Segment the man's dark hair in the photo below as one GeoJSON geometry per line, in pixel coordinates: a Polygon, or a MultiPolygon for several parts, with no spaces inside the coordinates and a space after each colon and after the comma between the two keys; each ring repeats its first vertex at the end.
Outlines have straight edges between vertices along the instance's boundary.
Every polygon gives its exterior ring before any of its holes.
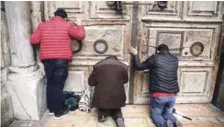
{"type": "Polygon", "coordinates": [[[158,51],[163,52],[169,52],[169,49],[167,45],[163,44],[162,44],[158,46],[157,49],[158,51]]]}
{"type": "Polygon", "coordinates": [[[63,9],[58,9],[54,14],[55,16],[59,16],[63,18],[67,18],[67,14],[65,10],[63,9]]]}
{"type": "Polygon", "coordinates": [[[117,56],[115,55],[110,55],[104,59],[112,58],[118,60],[117,56]]]}

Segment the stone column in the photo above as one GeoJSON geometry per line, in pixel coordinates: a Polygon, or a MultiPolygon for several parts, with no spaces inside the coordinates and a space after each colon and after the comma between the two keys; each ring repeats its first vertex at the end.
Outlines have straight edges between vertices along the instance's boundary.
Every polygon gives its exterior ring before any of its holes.
{"type": "MultiPolygon", "coordinates": [[[[44,11],[43,4],[43,0],[42,2],[40,1],[31,1],[30,3],[31,5],[32,14],[31,12],[31,18],[32,24],[31,22],[32,26],[32,30],[33,32],[40,22],[42,22],[43,18],[44,18],[43,15],[44,15],[43,12],[44,11]]],[[[42,67],[43,69],[43,65],[40,61],[39,56],[39,47],[40,46],[36,45],[34,47],[34,53],[36,54],[36,58],[38,65],[42,67]]]]}
{"type": "Polygon", "coordinates": [[[6,17],[8,26],[10,43],[11,57],[12,64],[9,68],[9,73],[7,82],[7,86],[10,94],[12,98],[12,102],[14,113],[14,117],[18,119],[27,120],[39,120],[44,111],[46,108],[45,98],[44,100],[45,95],[45,91],[44,73],[43,69],[39,67],[34,59],[33,49],[31,44],[29,40],[31,33],[31,17],[30,2],[21,1],[15,2],[7,1],[5,3],[6,17]]]}
{"type": "Polygon", "coordinates": [[[10,54],[9,41],[8,39],[9,37],[6,21],[4,9],[4,6],[1,1],[1,37],[0,50],[1,56],[0,54],[1,60],[1,96],[1,126],[6,127],[10,125],[10,124],[13,120],[13,111],[11,101],[11,97],[8,91],[7,90],[6,84],[8,72],[8,67],[9,67],[11,63],[10,54]]]}

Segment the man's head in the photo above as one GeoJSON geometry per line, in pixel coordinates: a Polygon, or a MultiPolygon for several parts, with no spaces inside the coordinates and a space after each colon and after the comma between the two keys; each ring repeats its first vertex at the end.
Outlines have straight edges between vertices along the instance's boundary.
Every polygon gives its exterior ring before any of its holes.
{"type": "Polygon", "coordinates": [[[54,14],[55,16],[59,16],[65,19],[66,17],[67,19],[67,14],[64,9],[58,9],[54,14]]]}
{"type": "Polygon", "coordinates": [[[169,52],[169,49],[167,45],[163,44],[162,44],[158,46],[157,49],[158,51],[162,53],[169,52]]]}
{"type": "Polygon", "coordinates": [[[106,59],[110,58],[118,60],[118,58],[114,55],[109,55],[109,56],[104,59],[106,59]]]}

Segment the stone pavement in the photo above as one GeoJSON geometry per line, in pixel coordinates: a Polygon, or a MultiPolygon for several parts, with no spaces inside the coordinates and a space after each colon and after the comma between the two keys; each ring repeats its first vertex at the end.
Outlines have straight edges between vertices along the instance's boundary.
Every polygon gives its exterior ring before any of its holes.
{"type": "MultiPolygon", "coordinates": [[[[192,118],[192,121],[190,121],[181,117],[177,116],[178,119],[182,122],[184,127],[224,127],[224,113],[210,104],[177,104],[175,107],[178,112],[192,118]]],[[[105,123],[99,123],[97,120],[97,116],[96,109],[92,109],[91,113],[88,113],[82,112],[78,110],[75,111],[70,113],[67,117],[65,117],[61,120],[53,120],[55,119],[51,116],[47,116],[47,112],[41,121],[41,124],[45,127],[116,127],[115,123],[110,116],[105,123]]],[[[126,127],[155,127],[148,115],[149,111],[149,106],[147,105],[128,105],[122,109],[125,120],[126,127]]],[[[38,126],[31,126],[34,127],[40,127],[38,126]]],[[[19,126],[14,126],[17,127],[21,127],[19,126]]]]}

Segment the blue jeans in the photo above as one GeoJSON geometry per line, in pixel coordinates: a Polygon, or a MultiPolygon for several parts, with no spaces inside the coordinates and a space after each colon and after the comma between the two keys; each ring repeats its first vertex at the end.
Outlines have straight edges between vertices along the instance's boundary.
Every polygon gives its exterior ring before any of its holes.
{"type": "Polygon", "coordinates": [[[68,61],[62,60],[44,60],[43,62],[45,70],[45,72],[47,79],[47,105],[50,112],[54,112],[55,114],[59,113],[65,108],[64,103],[63,89],[68,75],[68,61]]]}
{"type": "Polygon", "coordinates": [[[150,114],[153,121],[156,125],[158,127],[166,127],[166,122],[167,120],[171,120],[175,125],[176,120],[175,116],[173,116],[173,108],[175,104],[176,98],[176,96],[170,96],[166,97],[153,97],[151,100],[151,104],[150,106],[151,110],[150,114]]]}

